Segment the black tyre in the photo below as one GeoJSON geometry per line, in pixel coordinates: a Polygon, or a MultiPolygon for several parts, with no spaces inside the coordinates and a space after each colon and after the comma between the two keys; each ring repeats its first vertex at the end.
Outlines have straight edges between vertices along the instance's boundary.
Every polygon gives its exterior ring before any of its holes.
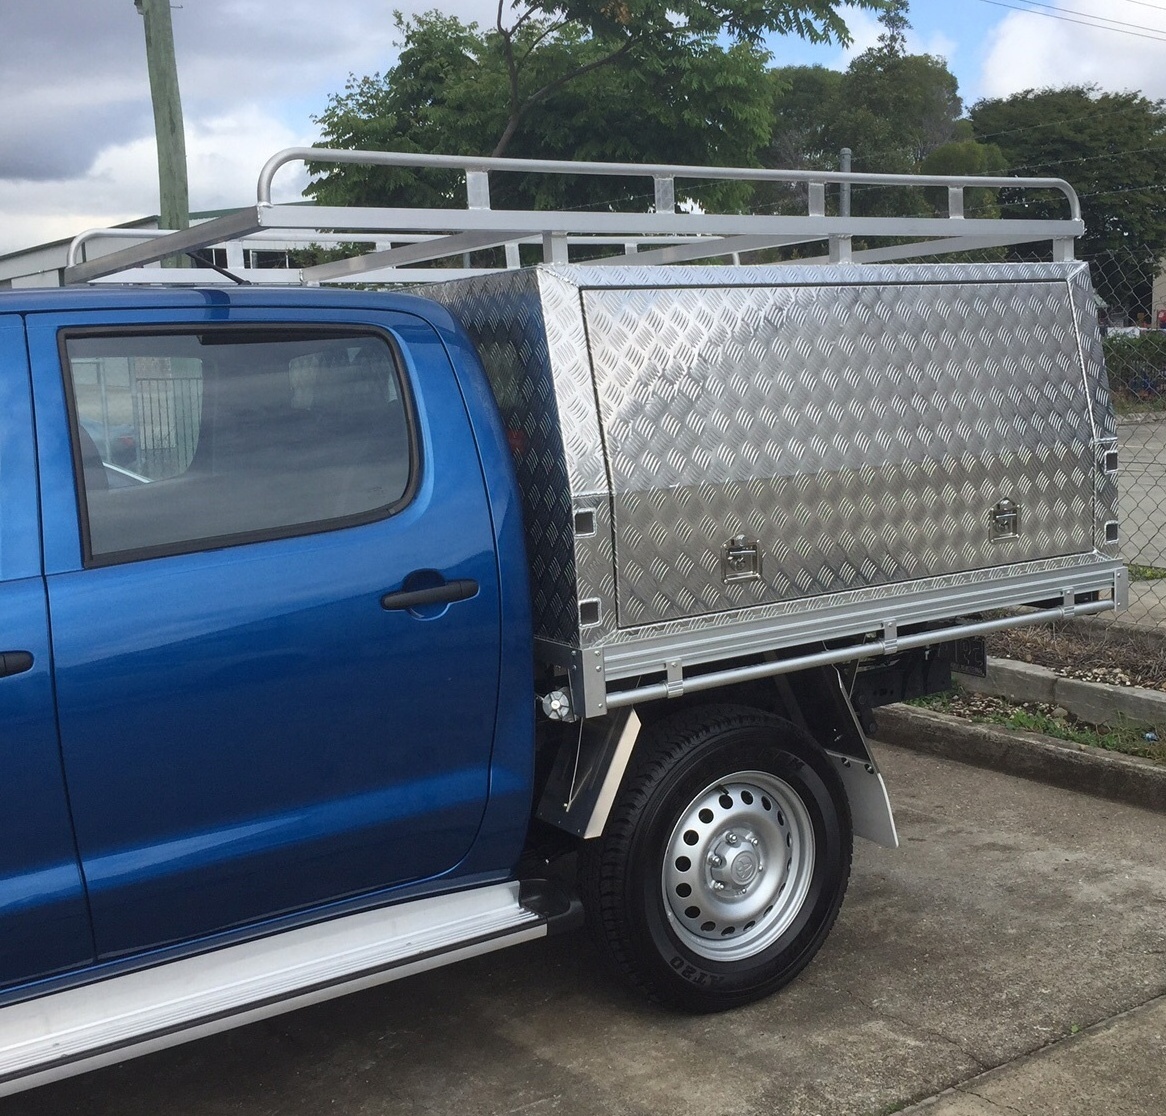
{"type": "Polygon", "coordinates": [[[655,1001],[702,1013],[723,1010],[763,998],[790,981],[814,957],[834,922],[846,889],[851,864],[852,830],[846,794],[827,757],[810,738],[786,721],[746,707],[710,706],[688,711],[645,728],[602,837],[584,844],[580,879],[590,927],[622,972],[655,1001]]]}

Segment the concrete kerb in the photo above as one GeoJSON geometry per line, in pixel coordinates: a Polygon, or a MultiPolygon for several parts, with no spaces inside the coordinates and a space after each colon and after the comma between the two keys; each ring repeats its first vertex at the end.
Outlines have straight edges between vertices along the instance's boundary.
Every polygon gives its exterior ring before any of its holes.
{"type": "Polygon", "coordinates": [[[1166,765],[1035,734],[976,724],[929,710],[898,705],[878,710],[876,740],[1090,794],[1166,813],[1166,765]]]}
{"type": "MultiPolygon", "coordinates": [[[[967,763],[1166,813],[1166,765],[1036,734],[978,724],[930,710],[895,704],[878,710],[876,739],[967,763]]],[[[1141,688],[1112,686],[1063,678],[1041,666],[991,658],[986,679],[959,676],[965,688],[1018,701],[1036,701],[1063,707],[1089,723],[1112,724],[1123,718],[1149,726],[1166,726],[1166,693],[1141,688]]]]}
{"type": "Polygon", "coordinates": [[[1126,722],[1166,731],[1166,692],[1147,688],[1090,682],[1064,677],[1047,668],[1019,661],[990,658],[984,679],[962,674],[956,677],[961,688],[973,692],[1001,697],[1014,702],[1039,702],[1060,707],[1086,723],[1111,726],[1126,722]]]}

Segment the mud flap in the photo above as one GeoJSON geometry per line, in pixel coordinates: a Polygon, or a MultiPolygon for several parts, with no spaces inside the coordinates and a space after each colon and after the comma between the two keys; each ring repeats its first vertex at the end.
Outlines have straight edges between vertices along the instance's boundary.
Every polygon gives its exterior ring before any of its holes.
{"type": "Polygon", "coordinates": [[[579,722],[575,747],[561,747],[535,814],[539,819],[576,836],[588,839],[601,835],[640,730],[640,719],[631,707],[612,712],[603,717],[579,722]]]}
{"type": "Polygon", "coordinates": [[[822,667],[790,676],[789,682],[780,685],[786,702],[833,761],[846,791],[851,809],[854,834],[888,848],[898,848],[899,840],[888,793],[839,670],[833,667],[822,667]]]}

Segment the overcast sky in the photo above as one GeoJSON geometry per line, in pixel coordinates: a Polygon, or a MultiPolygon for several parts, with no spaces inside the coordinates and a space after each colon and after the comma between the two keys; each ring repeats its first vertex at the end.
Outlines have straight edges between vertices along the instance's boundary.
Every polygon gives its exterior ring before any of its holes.
{"type": "MultiPolygon", "coordinates": [[[[0,0],[0,75],[5,89],[0,124],[0,254],[158,211],[157,175],[142,22],[132,0],[0,0]]],[[[253,203],[256,176],[267,157],[282,147],[312,143],[319,136],[312,119],[348,78],[390,68],[397,49],[392,11],[438,8],[468,20],[492,21],[495,4],[488,0],[186,0],[172,9],[186,131],[192,210],[214,209],[253,203]]],[[[965,103],[1029,88],[1090,82],[1110,90],[1137,90],[1154,99],[1166,97],[1166,0],[1053,0],[1038,6],[1027,0],[912,0],[910,49],[943,55],[958,78],[965,103]]],[[[775,65],[814,62],[838,68],[876,39],[879,27],[865,12],[851,12],[848,18],[855,40],[851,49],[807,47],[798,40],[776,39],[770,43],[775,65]]],[[[288,168],[276,179],[276,201],[297,197],[304,179],[288,168]]]]}

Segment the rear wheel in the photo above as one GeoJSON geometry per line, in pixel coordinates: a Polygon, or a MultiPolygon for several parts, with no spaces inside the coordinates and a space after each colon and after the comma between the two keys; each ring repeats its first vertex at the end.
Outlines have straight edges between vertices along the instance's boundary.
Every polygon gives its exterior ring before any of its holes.
{"type": "Polygon", "coordinates": [[[847,885],[851,859],[851,822],[844,790],[827,757],[811,739],[784,720],[751,709],[723,706],[695,709],[650,726],[639,741],[633,767],[614,805],[603,836],[583,846],[582,883],[591,926],[620,969],[655,1000],[693,1011],[719,1011],[764,997],[791,980],[813,957],[834,922],[847,885]]]}

